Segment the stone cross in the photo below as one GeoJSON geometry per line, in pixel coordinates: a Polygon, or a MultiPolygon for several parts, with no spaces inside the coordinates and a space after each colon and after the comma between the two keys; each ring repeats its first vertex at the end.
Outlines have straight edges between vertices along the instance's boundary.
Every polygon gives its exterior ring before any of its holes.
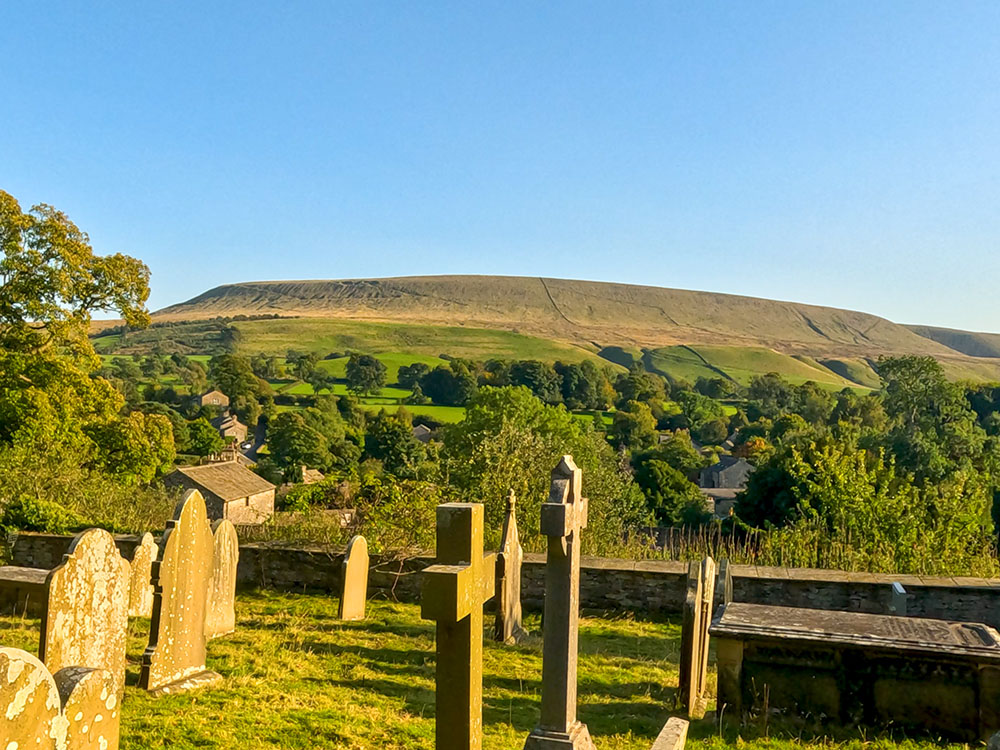
{"type": "Polygon", "coordinates": [[[716,569],[714,560],[709,556],[700,562],[694,561],[689,563],[686,595],[683,610],[679,675],[678,704],[684,707],[691,718],[703,718],[706,704],[705,693],[708,668],[709,627],[711,620],[715,588],[716,569]]]}
{"type": "Polygon", "coordinates": [[[364,620],[366,612],[367,589],[370,561],[367,542],[362,535],[356,535],[349,542],[342,565],[341,595],[338,610],[338,619],[347,621],[364,620]]]}
{"type": "Polygon", "coordinates": [[[502,643],[511,644],[519,642],[527,635],[522,626],[522,612],[520,595],[521,573],[523,553],[519,540],[515,511],[516,498],[514,492],[510,489],[502,534],[500,551],[497,555],[496,568],[495,606],[496,610],[494,629],[494,639],[502,643]]]}
{"type": "Polygon", "coordinates": [[[53,675],[65,667],[84,667],[107,670],[115,676],[118,697],[124,692],[129,598],[131,578],[130,564],[120,554],[111,534],[101,529],[89,529],[75,537],[61,564],[49,573],[47,579],[47,600],[41,626],[39,657],[53,675]]]}
{"type": "Polygon", "coordinates": [[[120,709],[115,676],[107,670],[81,667],[66,667],[53,676],[39,659],[19,649],[0,647],[0,747],[11,750],[117,750],[119,742],[120,709]]]}
{"type": "Polygon", "coordinates": [[[221,676],[207,670],[205,665],[206,649],[205,624],[214,555],[213,533],[207,517],[205,501],[198,490],[189,490],[175,509],[173,519],[168,521],[162,543],[162,556],[153,564],[154,600],[148,646],[143,655],[139,683],[141,688],[160,694],[178,692],[221,681],[221,676]]]}
{"type": "Polygon", "coordinates": [[[437,562],[423,571],[421,613],[423,618],[436,620],[436,749],[441,750],[479,750],[482,745],[482,667],[483,603],[493,597],[495,555],[483,553],[483,528],[484,510],[481,504],[450,503],[437,506],[437,562]]]}
{"type": "Polygon", "coordinates": [[[235,594],[239,552],[239,544],[236,529],[230,521],[224,519],[213,522],[213,565],[206,611],[205,634],[207,640],[226,635],[235,631],[236,624],[235,609],[235,594]]]}
{"type": "Polygon", "coordinates": [[[158,548],[152,535],[148,532],[143,535],[139,545],[134,550],[131,565],[131,571],[129,605],[129,617],[150,617],[152,613],[153,589],[151,580],[152,564],[158,553],[158,548]]]}
{"type": "Polygon", "coordinates": [[[545,750],[565,748],[593,750],[594,746],[588,728],[576,717],[580,570],[580,533],[587,524],[587,499],[582,496],[582,471],[575,464],[571,456],[565,455],[552,473],[549,499],[541,508],[540,530],[547,538],[546,585],[544,603],[544,623],[542,701],[540,722],[525,741],[525,750],[545,750]]]}

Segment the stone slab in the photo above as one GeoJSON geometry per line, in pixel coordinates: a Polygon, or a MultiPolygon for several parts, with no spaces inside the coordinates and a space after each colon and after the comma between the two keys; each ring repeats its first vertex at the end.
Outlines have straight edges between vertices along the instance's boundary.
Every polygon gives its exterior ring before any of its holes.
{"type": "Polygon", "coordinates": [[[129,598],[131,572],[129,563],[121,556],[111,534],[101,529],[89,529],[76,537],[61,564],[48,574],[46,607],[42,618],[39,656],[53,675],[66,667],[85,667],[107,670],[114,675],[119,697],[124,692],[129,598]]]}
{"type": "Polygon", "coordinates": [[[158,548],[152,535],[148,532],[143,535],[139,544],[135,548],[131,561],[131,570],[129,604],[129,617],[151,617],[153,604],[152,565],[158,554],[158,548]]]}
{"type": "Polygon", "coordinates": [[[207,516],[204,499],[197,490],[190,490],[175,509],[173,519],[168,521],[162,544],[163,550],[159,560],[153,564],[154,602],[149,642],[143,656],[139,687],[151,691],[160,691],[163,687],[174,686],[173,692],[179,691],[186,681],[208,671],[205,666],[206,650],[205,621],[214,557],[214,538],[207,516]]]}
{"type": "Polygon", "coordinates": [[[239,556],[239,546],[236,529],[229,520],[216,520],[213,525],[213,556],[205,623],[205,635],[208,640],[232,633],[236,628],[235,601],[237,571],[239,556]]]}
{"type": "Polygon", "coordinates": [[[650,750],[684,750],[689,726],[689,722],[677,717],[671,717],[660,731],[650,750]]]}
{"type": "Polygon", "coordinates": [[[348,621],[364,620],[366,613],[366,608],[370,559],[366,539],[360,535],[356,535],[350,540],[342,565],[342,584],[341,593],[338,609],[338,619],[348,621]]]}

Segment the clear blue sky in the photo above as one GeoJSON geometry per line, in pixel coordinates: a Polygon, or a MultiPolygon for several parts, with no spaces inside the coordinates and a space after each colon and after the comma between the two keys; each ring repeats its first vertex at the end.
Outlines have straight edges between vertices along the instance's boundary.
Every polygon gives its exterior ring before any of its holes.
{"type": "Polygon", "coordinates": [[[471,273],[558,276],[721,291],[866,310],[895,320],[1000,331],[1000,6],[998,2],[572,2],[60,3],[14,0],[3,3],[0,43],[0,185],[27,206],[44,201],[65,210],[90,235],[97,251],[137,254],[153,269],[151,308],[179,301],[218,284],[240,280],[471,273]]]}

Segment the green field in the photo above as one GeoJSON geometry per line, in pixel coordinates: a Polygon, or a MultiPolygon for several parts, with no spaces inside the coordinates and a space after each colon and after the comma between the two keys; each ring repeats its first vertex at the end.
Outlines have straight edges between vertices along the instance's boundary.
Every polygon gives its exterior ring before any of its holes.
{"type": "MultiPolygon", "coordinates": [[[[398,371],[401,366],[408,366],[418,362],[425,364],[431,369],[441,365],[446,365],[447,361],[439,357],[433,356],[399,352],[382,352],[374,355],[386,366],[387,383],[396,383],[398,378],[398,371]]],[[[346,366],[349,358],[345,356],[321,361],[318,366],[325,372],[337,378],[342,379],[346,378],[346,366]]]]}
{"type": "Polygon", "coordinates": [[[593,351],[578,346],[507,331],[474,328],[371,322],[315,318],[242,321],[231,324],[241,332],[240,347],[242,351],[284,355],[290,348],[322,353],[354,351],[376,354],[395,354],[406,352],[406,359],[418,354],[435,359],[441,355],[482,360],[497,358],[577,362],[586,359],[603,362],[593,351]]]}
{"type": "Polygon", "coordinates": [[[672,379],[683,379],[693,383],[700,377],[713,378],[724,377],[746,386],[753,377],[772,372],[776,372],[793,384],[801,384],[808,381],[813,381],[826,388],[837,390],[847,387],[859,388],[864,386],[848,379],[810,358],[787,355],[759,347],[697,346],[676,346],[650,350],[646,354],[644,360],[648,368],[672,379]]]}

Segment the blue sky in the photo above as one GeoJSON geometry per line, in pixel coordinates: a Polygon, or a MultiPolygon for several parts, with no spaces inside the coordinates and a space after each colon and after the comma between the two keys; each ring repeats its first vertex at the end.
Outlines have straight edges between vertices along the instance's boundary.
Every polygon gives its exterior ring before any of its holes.
{"type": "Polygon", "coordinates": [[[60,3],[4,2],[0,36],[0,186],[27,205],[45,201],[66,211],[90,235],[97,251],[134,253],[153,269],[151,308],[180,301],[221,283],[256,279],[333,278],[445,273],[544,275],[710,290],[860,309],[897,320],[1000,332],[1000,2],[978,2],[462,3],[60,3]]]}

